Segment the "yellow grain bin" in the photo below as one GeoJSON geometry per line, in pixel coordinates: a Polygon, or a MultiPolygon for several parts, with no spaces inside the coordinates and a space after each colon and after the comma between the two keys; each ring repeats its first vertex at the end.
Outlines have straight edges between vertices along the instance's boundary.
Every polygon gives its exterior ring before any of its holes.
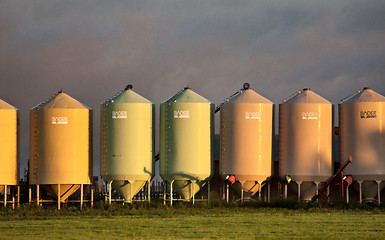
{"type": "Polygon", "coordinates": [[[30,110],[30,160],[29,167],[30,185],[40,185],[53,197],[58,198],[59,186],[60,183],[60,200],[63,201],[75,192],[80,186],[80,184],[91,184],[92,168],[92,110],[63,92],[61,91],[30,110]]]}
{"type": "Polygon", "coordinates": [[[252,196],[258,191],[263,181],[272,175],[272,145],[273,123],[273,103],[249,88],[249,84],[245,84],[243,89],[223,102],[220,107],[220,124],[221,128],[220,135],[220,175],[224,178],[229,175],[234,175],[239,182],[234,183],[232,186],[238,193],[241,189],[242,183],[245,196],[252,196]]]}
{"type": "Polygon", "coordinates": [[[213,148],[214,126],[214,104],[196,93],[187,87],[169,99],[160,104],[160,175],[162,179],[170,183],[173,181],[173,186],[184,199],[191,199],[210,178],[213,172],[213,148]]]}
{"type": "Polygon", "coordinates": [[[153,103],[133,91],[131,85],[128,85],[125,90],[120,92],[111,98],[101,104],[101,145],[100,154],[101,158],[100,173],[103,179],[108,182],[113,181],[111,186],[115,189],[124,197],[125,201],[130,201],[154,175],[155,168],[154,163],[154,113],[155,109],[153,103]]]}
{"type": "Polygon", "coordinates": [[[316,193],[316,189],[312,185],[313,181],[317,184],[326,180],[333,175],[332,162],[332,133],[333,115],[332,104],[309,89],[305,89],[294,94],[279,105],[279,173],[280,177],[289,176],[298,184],[304,182],[299,196],[306,200],[310,198],[316,193]]]}
{"type": "Polygon", "coordinates": [[[14,107],[4,101],[0,99],[0,194],[4,189],[5,185],[18,185],[19,173],[18,146],[18,110],[14,107]]]}
{"type": "MultiPolygon", "coordinates": [[[[352,155],[353,161],[346,169],[344,173],[353,176],[354,180],[363,183],[362,193],[363,199],[374,198],[377,194],[377,183],[373,181],[385,181],[385,97],[368,88],[362,90],[355,93],[341,101],[339,105],[340,141],[340,161],[341,165],[345,163],[346,159],[352,155]]],[[[381,189],[385,186],[380,186],[381,189]]]]}

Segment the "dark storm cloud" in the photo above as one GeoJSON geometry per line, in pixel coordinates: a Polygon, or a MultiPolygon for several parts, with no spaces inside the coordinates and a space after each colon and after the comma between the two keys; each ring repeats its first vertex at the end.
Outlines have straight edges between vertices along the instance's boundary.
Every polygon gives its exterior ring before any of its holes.
{"type": "Polygon", "coordinates": [[[300,0],[286,1],[282,0],[250,1],[171,1],[156,1],[0,1],[0,98],[20,108],[21,120],[21,159],[24,165],[28,157],[28,110],[62,88],[70,95],[94,109],[95,148],[95,174],[98,174],[99,104],[132,82],[134,90],[157,104],[173,95],[187,84],[199,93],[217,104],[241,87],[243,82],[249,81],[253,89],[276,103],[300,88],[309,87],[334,103],[363,86],[368,86],[385,95],[383,79],[385,72],[385,1],[310,1],[300,0]]]}

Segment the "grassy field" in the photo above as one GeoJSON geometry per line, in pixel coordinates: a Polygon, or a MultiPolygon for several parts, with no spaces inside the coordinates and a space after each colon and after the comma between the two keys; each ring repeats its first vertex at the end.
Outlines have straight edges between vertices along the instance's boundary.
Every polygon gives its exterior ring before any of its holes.
{"type": "Polygon", "coordinates": [[[243,206],[219,204],[208,206],[202,205],[198,206],[182,205],[171,207],[153,204],[136,204],[123,207],[119,205],[108,206],[101,204],[94,209],[77,210],[73,211],[67,210],[58,211],[53,208],[39,208],[27,206],[14,210],[0,209],[0,239],[190,239],[194,238],[199,239],[385,239],[385,212],[383,208],[363,207],[346,210],[320,210],[313,206],[301,205],[303,206],[293,205],[279,207],[247,205],[243,206]]]}

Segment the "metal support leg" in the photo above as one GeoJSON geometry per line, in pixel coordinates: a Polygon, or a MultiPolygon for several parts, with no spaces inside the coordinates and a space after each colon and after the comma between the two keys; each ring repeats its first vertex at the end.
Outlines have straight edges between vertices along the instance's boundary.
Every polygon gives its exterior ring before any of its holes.
{"type": "Polygon", "coordinates": [[[244,196],[243,198],[244,194],[244,186],[243,188],[244,181],[240,181],[241,185],[241,203],[243,203],[244,199],[243,200],[244,196]]]}
{"type": "Polygon", "coordinates": [[[210,195],[211,189],[211,185],[209,180],[208,183],[208,202],[210,205],[211,199],[211,193],[210,195]]]}
{"type": "Polygon", "coordinates": [[[343,176],[344,176],[342,172],[341,172],[340,176],[341,180],[341,197],[344,203],[346,203],[345,201],[346,199],[344,195],[345,193],[345,189],[344,185],[343,176]]]}
{"type": "Polygon", "coordinates": [[[289,184],[285,184],[284,189],[284,198],[287,199],[287,185],[289,184]]]}
{"type": "Polygon", "coordinates": [[[84,188],[83,190],[83,184],[81,184],[80,189],[81,187],[80,192],[81,190],[80,197],[80,210],[84,209],[83,208],[83,194],[84,196],[83,192],[84,188]]]}
{"type": "Polygon", "coordinates": [[[226,200],[226,184],[223,184],[222,187],[222,199],[223,201],[226,200]]]}
{"type": "Polygon", "coordinates": [[[33,203],[32,202],[32,192],[31,185],[29,185],[29,204],[33,203]]]}
{"type": "Polygon", "coordinates": [[[258,182],[259,188],[258,197],[259,201],[261,201],[261,197],[262,187],[260,182],[258,182]]]}
{"type": "Polygon", "coordinates": [[[37,206],[40,206],[40,201],[39,197],[40,199],[39,194],[39,184],[36,185],[37,191],[37,196],[36,194],[37,198],[37,206]]]}
{"type": "Polygon", "coordinates": [[[4,190],[4,207],[6,207],[7,203],[7,185],[5,185],[4,190]]]}
{"type": "Polygon", "coordinates": [[[18,184],[17,189],[17,206],[19,209],[20,205],[20,187],[18,184]]]}
{"type": "Polygon", "coordinates": [[[357,181],[359,185],[359,199],[361,205],[362,202],[362,185],[363,181],[357,181]]]}
{"type": "Polygon", "coordinates": [[[57,198],[58,204],[58,210],[60,210],[61,204],[61,193],[60,189],[61,191],[60,187],[61,189],[60,184],[58,184],[58,195],[57,193],[58,197],[57,195],[58,200],[57,198]]]}
{"type": "Polygon", "coordinates": [[[151,200],[151,184],[150,179],[147,183],[148,188],[147,189],[148,193],[147,191],[147,197],[149,203],[151,200]]]}
{"type": "Polygon", "coordinates": [[[112,182],[114,181],[110,181],[108,185],[110,185],[107,187],[109,187],[108,191],[109,189],[109,196],[108,194],[109,198],[109,205],[111,205],[112,198],[111,200],[112,196],[112,182]]]}
{"type": "Polygon", "coordinates": [[[163,193],[164,206],[166,203],[166,195],[167,193],[166,188],[167,186],[165,181],[163,182],[164,188],[164,195],[163,193]]]}
{"type": "Polygon", "coordinates": [[[11,187],[11,191],[12,203],[12,209],[16,208],[15,207],[15,193],[14,189],[15,191],[14,187],[11,187]]]}
{"type": "Polygon", "coordinates": [[[230,185],[226,184],[226,202],[229,203],[229,186],[230,185]]]}
{"type": "Polygon", "coordinates": [[[269,204],[270,202],[270,198],[271,198],[270,194],[271,190],[270,181],[268,181],[267,185],[268,183],[268,193],[267,193],[268,195],[267,200],[269,204]]]}
{"type": "Polygon", "coordinates": [[[378,206],[380,206],[381,200],[380,196],[381,192],[380,186],[382,181],[376,181],[377,183],[378,197],[378,206]]]}
{"type": "Polygon", "coordinates": [[[319,193],[319,183],[321,182],[314,182],[316,186],[316,190],[315,194],[318,195],[319,193]]]}
{"type": "Polygon", "coordinates": [[[298,202],[302,201],[301,200],[301,190],[300,192],[301,188],[301,183],[303,182],[297,182],[298,188],[298,202]]]}
{"type": "Polygon", "coordinates": [[[172,207],[173,199],[173,184],[174,180],[172,180],[170,184],[170,204],[172,207]]]}
{"type": "Polygon", "coordinates": [[[105,204],[108,200],[108,193],[107,195],[108,191],[108,183],[106,180],[104,183],[104,190],[105,204]]]}
{"type": "Polygon", "coordinates": [[[133,193],[133,188],[132,190],[133,186],[133,184],[134,180],[133,182],[129,182],[130,186],[130,198],[129,203],[132,203],[133,201],[133,196],[134,198],[133,193]]]}
{"type": "Polygon", "coordinates": [[[91,208],[93,208],[94,198],[94,193],[93,184],[91,184],[91,190],[90,188],[91,194],[91,200],[90,198],[91,204],[91,208]]]}
{"type": "Polygon", "coordinates": [[[346,188],[346,203],[349,203],[349,185],[347,185],[346,188]]]}
{"type": "Polygon", "coordinates": [[[195,204],[195,182],[197,181],[194,180],[190,180],[192,185],[192,203],[195,204]]]}

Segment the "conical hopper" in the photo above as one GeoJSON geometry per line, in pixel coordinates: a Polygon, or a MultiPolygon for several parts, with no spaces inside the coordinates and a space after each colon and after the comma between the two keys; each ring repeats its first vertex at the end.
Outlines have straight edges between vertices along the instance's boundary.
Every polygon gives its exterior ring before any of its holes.
{"type": "MultiPolygon", "coordinates": [[[[366,200],[377,199],[378,195],[378,184],[374,181],[366,181],[362,183],[362,199],[366,200]]],[[[383,190],[384,186],[383,185],[381,186],[380,184],[380,191],[383,190]]]]}
{"type": "MultiPolygon", "coordinates": [[[[253,197],[259,190],[259,184],[254,181],[247,181],[243,183],[243,195],[245,198],[249,197],[253,197]]],[[[240,196],[241,194],[242,188],[242,184],[238,181],[231,185],[232,190],[236,193],[235,194],[240,196]]],[[[262,186],[264,185],[263,183],[262,186]]]]}
{"type": "Polygon", "coordinates": [[[194,183],[188,180],[175,180],[173,183],[173,189],[174,189],[180,194],[182,198],[187,200],[192,198],[205,184],[205,181],[198,181],[194,183]]]}
{"type": "MultiPolygon", "coordinates": [[[[304,201],[310,201],[312,198],[317,192],[316,185],[314,182],[310,181],[305,181],[301,183],[300,188],[300,199],[304,201]]],[[[296,182],[291,182],[289,185],[289,187],[292,191],[298,195],[298,183],[296,182]]]]}
{"type": "MultiPolygon", "coordinates": [[[[376,181],[371,181],[367,180],[369,181],[362,181],[361,189],[362,193],[362,200],[377,200],[378,198],[378,185],[376,181]]],[[[353,193],[355,195],[358,197],[359,197],[359,193],[360,189],[359,188],[359,184],[352,184],[349,188],[353,193]]],[[[380,184],[380,192],[384,189],[385,185],[384,184],[380,184]]],[[[354,180],[354,175],[353,178],[354,180]]]]}
{"type": "Polygon", "coordinates": [[[126,201],[131,201],[132,198],[143,188],[146,183],[146,181],[135,181],[132,183],[128,182],[130,181],[122,180],[116,180],[112,182],[112,187],[120,193],[118,194],[121,194],[125,200],[126,201]],[[132,190],[131,188],[132,186],[132,190]]]}
{"type": "MultiPolygon", "coordinates": [[[[77,191],[80,187],[80,185],[78,184],[60,184],[60,201],[63,202],[70,196],[77,191]]],[[[54,184],[50,185],[41,185],[42,188],[52,197],[56,199],[58,198],[58,185],[54,184]]]]}

